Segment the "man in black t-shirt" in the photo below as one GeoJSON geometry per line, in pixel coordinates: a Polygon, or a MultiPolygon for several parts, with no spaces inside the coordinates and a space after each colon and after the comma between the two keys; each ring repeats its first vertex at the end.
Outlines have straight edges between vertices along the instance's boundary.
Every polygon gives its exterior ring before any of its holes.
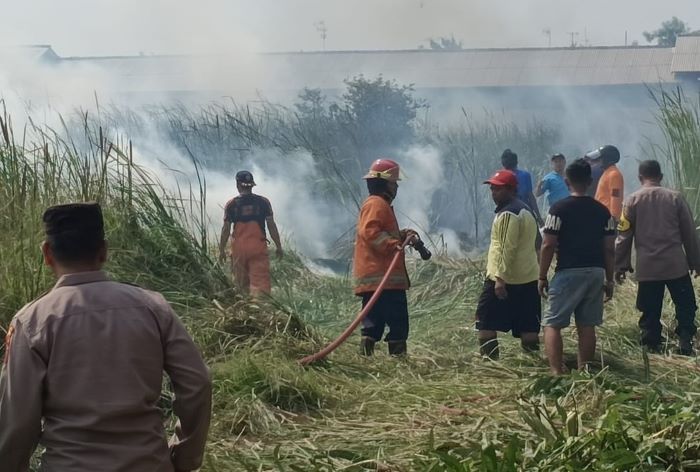
{"type": "Polygon", "coordinates": [[[219,247],[220,259],[223,263],[226,257],[226,246],[230,236],[234,239],[231,244],[231,267],[237,286],[241,292],[255,295],[260,293],[267,294],[271,292],[270,270],[265,227],[269,229],[271,237],[276,245],[278,258],[283,254],[279,233],[273,217],[272,207],[268,199],[252,192],[252,187],[256,185],[251,173],[247,171],[241,171],[236,174],[237,187],[239,194],[227,203],[224,210],[224,223],[221,234],[219,247]]]}
{"type": "Polygon", "coordinates": [[[561,329],[569,325],[572,313],[574,314],[579,339],[578,354],[578,368],[582,369],[593,360],[596,342],[595,327],[602,323],[604,296],[606,301],[612,298],[614,283],[613,277],[614,261],[615,221],[606,207],[585,193],[591,182],[591,166],[582,159],[578,159],[566,168],[566,180],[572,195],[551,206],[544,228],[544,240],[540,258],[539,287],[540,295],[549,299],[549,306],[543,317],[545,347],[552,374],[561,375],[564,371],[562,359],[563,353],[561,329]],[[557,266],[550,286],[547,275],[555,252],[557,256],[557,266]]]}

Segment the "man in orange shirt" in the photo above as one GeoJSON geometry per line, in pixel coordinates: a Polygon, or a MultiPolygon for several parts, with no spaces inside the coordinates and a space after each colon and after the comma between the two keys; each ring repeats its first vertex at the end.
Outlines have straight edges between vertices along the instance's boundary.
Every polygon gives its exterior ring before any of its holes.
{"type": "Polygon", "coordinates": [[[610,212],[617,222],[619,221],[622,214],[622,210],[624,193],[624,180],[622,174],[616,165],[620,158],[620,152],[614,145],[606,145],[585,155],[592,161],[599,161],[603,172],[598,183],[595,195],[595,199],[604,205],[610,212]]]}
{"type": "MultiPolygon", "coordinates": [[[[359,217],[355,242],[353,275],[355,284],[354,293],[362,299],[362,306],[365,307],[388,269],[399,247],[406,238],[416,233],[411,229],[400,230],[391,204],[397,195],[399,175],[399,166],[395,161],[387,159],[378,159],[372,164],[368,173],[363,177],[367,182],[369,196],[362,205],[359,217]]],[[[381,339],[388,324],[389,330],[385,339],[388,343],[389,354],[395,356],[405,355],[407,350],[406,342],[409,332],[409,325],[406,292],[410,285],[403,254],[390,274],[387,285],[368,315],[363,321],[361,345],[361,353],[365,355],[373,355],[375,343],[381,339]]]]}
{"type": "Polygon", "coordinates": [[[279,232],[273,217],[272,206],[267,198],[252,193],[252,187],[256,185],[252,175],[249,171],[241,171],[236,174],[237,189],[240,194],[231,200],[225,205],[224,220],[219,245],[220,261],[224,261],[226,257],[226,246],[233,226],[233,240],[231,244],[232,270],[236,284],[243,293],[257,295],[262,293],[268,295],[271,291],[270,270],[265,225],[269,229],[270,235],[276,246],[277,257],[281,257],[283,254],[279,232]]]}

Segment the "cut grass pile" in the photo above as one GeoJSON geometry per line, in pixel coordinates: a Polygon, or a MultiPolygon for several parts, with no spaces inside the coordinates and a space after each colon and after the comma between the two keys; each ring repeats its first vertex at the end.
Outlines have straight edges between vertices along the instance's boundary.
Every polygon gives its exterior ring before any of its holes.
{"type": "MultiPolygon", "coordinates": [[[[322,363],[304,369],[294,361],[322,345],[318,336],[288,336],[277,332],[243,342],[212,357],[215,380],[215,407],[213,427],[204,470],[405,471],[538,470],[694,470],[700,466],[700,425],[697,421],[700,380],[696,360],[675,356],[645,355],[637,345],[633,287],[627,284],[606,308],[606,322],[599,335],[598,367],[592,373],[578,372],[563,378],[550,377],[544,357],[523,354],[514,339],[504,336],[501,361],[486,361],[477,356],[473,314],[482,279],[478,264],[444,259],[410,266],[415,284],[409,298],[412,325],[408,360],[391,359],[382,350],[371,360],[357,354],[357,334],[322,363]]],[[[276,302],[270,308],[282,313],[295,313],[328,340],[340,332],[359,308],[346,279],[317,276],[301,270],[290,278],[284,265],[277,268],[276,302]]],[[[575,368],[575,333],[572,328],[566,334],[567,363],[575,368]]]]}

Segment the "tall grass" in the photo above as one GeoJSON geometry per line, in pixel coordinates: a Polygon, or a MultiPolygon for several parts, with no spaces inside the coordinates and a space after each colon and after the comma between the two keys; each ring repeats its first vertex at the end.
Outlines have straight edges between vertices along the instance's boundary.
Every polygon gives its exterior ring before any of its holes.
{"type": "Polygon", "coordinates": [[[665,144],[660,147],[654,147],[653,151],[669,162],[672,172],[674,185],[683,192],[690,205],[697,220],[700,216],[700,94],[690,97],[679,87],[672,91],[662,89],[651,93],[658,106],[656,119],[665,139],[665,144]]]}
{"type": "Polygon", "coordinates": [[[450,227],[461,223],[462,238],[468,240],[472,247],[477,246],[485,241],[492,216],[492,202],[488,193],[483,190],[483,181],[497,169],[501,167],[500,156],[504,149],[511,148],[519,154],[519,166],[532,172],[533,180],[543,171],[543,157],[552,152],[560,137],[556,128],[538,121],[533,121],[523,124],[517,124],[497,115],[489,114],[485,119],[476,120],[463,109],[463,119],[442,131],[438,127],[422,137],[437,147],[443,156],[445,181],[443,188],[433,203],[435,220],[443,226],[450,227]]]}
{"type": "Polygon", "coordinates": [[[155,178],[133,162],[131,143],[127,140],[108,133],[85,117],[80,128],[68,127],[58,130],[36,125],[30,120],[19,136],[15,133],[11,117],[5,111],[0,117],[0,197],[3,203],[0,212],[0,322],[3,326],[18,308],[51,286],[51,278],[42,264],[39,248],[42,238],[41,216],[45,208],[53,204],[75,201],[99,201],[103,206],[110,251],[109,269],[116,278],[165,292],[173,301],[187,303],[232,293],[225,273],[210,257],[206,237],[194,237],[187,222],[195,222],[199,227],[206,218],[200,205],[200,194],[191,192],[174,195],[166,191],[155,178]]]}

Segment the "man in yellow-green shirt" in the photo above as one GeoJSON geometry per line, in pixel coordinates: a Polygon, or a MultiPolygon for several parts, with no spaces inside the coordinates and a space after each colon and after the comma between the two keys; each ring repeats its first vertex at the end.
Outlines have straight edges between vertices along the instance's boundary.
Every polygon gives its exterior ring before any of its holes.
{"type": "Polygon", "coordinates": [[[536,245],[538,228],[531,209],[516,196],[517,186],[517,178],[513,172],[506,170],[500,170],[484,183],[490,185],[493,200],[496,204],[496,216],[492,225],[491,240],[487,258],[487,275],[476,311],[476,325],[481,353],[493,359],[497,358],[499,353],[497,337],[497,331],[506,332],[511,331],[513,336],[520,338],[523,349],[530,352],[539,350],[539,341],[538,336],[540,327],[541,303],[537,288],[538,268],[536,245]]]}

